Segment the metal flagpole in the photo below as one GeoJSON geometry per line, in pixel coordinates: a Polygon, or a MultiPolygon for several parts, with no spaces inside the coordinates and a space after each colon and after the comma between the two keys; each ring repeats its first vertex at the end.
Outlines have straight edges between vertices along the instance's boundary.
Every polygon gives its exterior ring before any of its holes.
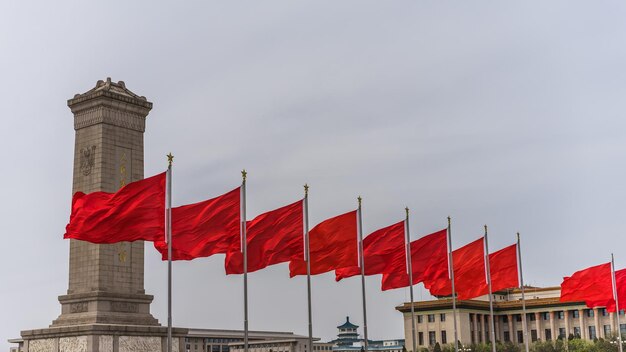
{"type": "Polygon", "coordinates": [[[453,313],[454,335],[454,340],[455,352],[458,352],[459,348],[458,343],[457,318],[456,299],[455,285],[454,274],[453,257],[452,252],[451,227],[451,218],[452,217],[448,216],[448,229],[447,233],[448,241],[448,269],[449,277],[451,281],[451,285],[453,302],[453,313]]]}
{"type": "Polygon", "coordinates": [[[167,339],[167,351],[172,352],[172,239],[171,224],[172,192],[171,188],[172,182],[172,170],[173,156],[170,152],[167,156],[168,162],[167,177],[166,214],[166,226],[168,250],[168,316],[167,339]]]}
{"type": "Polygon", "coordinates": [[[412,268],[412,260],[410,244],[409,219],[409,209],[410,208],[406,207],[405,233],[406,237],[406,247],[407,269],[409,279],[410,297],[411,304],[412,334],[412,342],[413,352],[417,352],[416,337],[415,317],[414,302],[413,279],[412,268]]]}
{"type": "Polygon", "coordinates": [[[367,318],[366,304],[365,283],[365,269],[364,265],[363,244],[362,219],[362,209],[361,205],[362,199],[359,195],[358,200],[358,223],[359,245],[359,263],[361,270],[362,296],[363,310],[364,332],[364,352],[368,352],[368,341],[367,318]]]}
{"type": "Polygon", "coordinates": [[[529,345],[527,325],[526,316],[525,292],[524,282],[523,278],[522,261],[520,241],[520,235],[518,231],[517,236],[517,240],[518,262],[518,268],[519,272],[520,284],[522,299],[522,303],[523,315],[522,320],[525,348],[525,352],[529,352],[529,345]]]}
{"type": "Polygon", "coordinates": [[[308,191],[309,187],[307,183],[304,186],[305,194],[304,203],[305,213],[304,211],[305,238],[305,257],[307,268],[307,288],[308,310],[308,334],[309,351],[313,351],[312,309],[311,298],[311,275],[310,254],[309,231],[308,204],[308,191]]]}
{"type": "Polygon", "coordinates": [[[619,313],[620,313],[619,301],[617,291],[617,284],[616,280],[614,262],[614,257],[612,252],[611,254],[611,267],[613,292],[616,308],[617,329],[619,348],[619,352],[623,352],[622,340],[621,333],[621,329],[619,313]]]}
{"type": "Polygon", "coordinates": [[[245,169],[242,172],[241,201],[242,199],[241,210],[241,225],[240,225],[243,260],[244,282],[244,352],[248,352],[249,347],[248,342],[248,296],[247,267],[247,245],[246,212],[246,183],[247,173],[245,169]]]}
{"type": "Polygon", "coordinates": [[[488,285],[488,289],[490,308],[490,330],[492,349],[493,352],[496,352],[495,327],[494,315],[493,310],[493,302],[492,287],[490,271],[490,265],[488,243],[488,236],[487,225],[484,225],[485,231],[484,236],[485,256],[484,254],[485,271],[488,285]]]}

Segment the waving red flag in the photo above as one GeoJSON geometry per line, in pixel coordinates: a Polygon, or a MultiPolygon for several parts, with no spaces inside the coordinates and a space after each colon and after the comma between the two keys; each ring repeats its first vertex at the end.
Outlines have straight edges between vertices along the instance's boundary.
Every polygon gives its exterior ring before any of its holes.
{"type": "Polygon", "coordinates": [[[66,227],[65,239],[76,239],[100,244],[142,240],[147,241],[155,241],[164,237],[165,192],[166,172],[145,179],[130,183],[119,189],[116,193],[96,192],[86,194],[82,192],[76,192],[73,197],[70,221],[66,227]]]}
{"type": "MultiPolygon", "coordinates": [[[[433,265],[447,261],[447,228],[411,242],[411,257],[413,276],[413,284],[419,283],[425,280],[427,270],[433,265]]],[[[383,274],[381,290],[395,289],[409,286],[409,276],[407,272],[406,257],[406,252],[402,251],[394,258],[390,267],[389,272],[383,274]]]]}
{"type": "MultiPolygon", "coordinates": [[[[487,285],[486,276],[486,270],[484,258],[484,246],[483,237],[454,251],[453,252],[453,261],[455,281],[455,289],[457,294],[457,298],[461,300],[474,298],[477,291],[481,291],[487,285]]],[[[432,295],[438,296],[451,295],[452,291],[450,281],[446,271],[445,276],[438,279],[429,289],[432,295]]]]}
{"type": "MultiPolygon", "coordinates": [[[[624,269],[615,271],[615,277],[617,290],[617,294],[620,306],[620,310],[624,310],[624,307],[626,307],[626,269],[624,269]]],[[[605,307],[608,312],[617,312],[616,304],[611,291],[611,299],[586,299],[586,305],[590,308],[601,307],[605,307]]],[[[602,285],[606,287],[606,283],[602,285]]]]}
{"type": "Polygon", "coordinates": [[[565,277],[561,285],[561,289],[560,302],[567,302],[588,301],[594,304],[593,302],[610,302],[613,298],[611,271],[611,263],[606,263],[575,272],[571,277],[565,277]]]}
{"type": "MultiPolygon", "coordinates": [[[[393,225],[377,230],[366,237],[363,241],[363,255],[365,270],[365,275],[371,275],[380,274],[389,271],[389,266],[393,258],[397,255],[399,251],[404,251],[405,240],[404,239],[404,220],[393,225]]],[[[336,277],[336,281],[349,277],[358,275],[362,272],[359,266],[354,266],[335,270],[336,277]]]]}
{"type": "MultiPolygon", "coordinates": [[[[201,257],[206,257],[219,253],[226,253],[235,246],[239,247],[240,237],[240,187],[218,197],[193,204],[172,208],[172,260],[189,260],[201,257]]],[[[155,248],[162,254],[162,260],[168,260],[168,246],[163,237],[154,243],[155,248]]]]}
{"type": "Polygon", "coordinates": [[[515,244],[489,254],[492,292],[496,292],[502,290],[510,288],[519,287],[518,263],[517,256],[517,245],[515,244]]]}
{"type": "MultiPolygon", "coordinates": [[[[356,210],[326,220],[322,222],[309,231],[309,249],[311,261],[310,269],[312,275],[320,274],[337,269],[353,266],[358,263],[357,219],[356,210]]],[[[291,260],[289,265],[291,278],[297,275],[307,275],[306,261],[301,258],[291,260]]]]}
{"type": "MultiPolygon", "coordinates": [[[[247,271],[252,272],[262,269],[268,266],[304,257],[303,229],[303,201],[301,200],[286,206],[260,215],[247,223],[247,271]]],[[[238,246],[235,250],[229,251],[226,256],[225,264],[226,274],[243,274],[243,256],[238,246]]]]}

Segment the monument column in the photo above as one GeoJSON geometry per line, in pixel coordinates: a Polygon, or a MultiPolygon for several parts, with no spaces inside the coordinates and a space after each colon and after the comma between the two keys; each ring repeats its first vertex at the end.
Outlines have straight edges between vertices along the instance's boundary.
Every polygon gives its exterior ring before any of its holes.
{"type": "MultiPolygon", "coordinates": [[[[150,314],[150,305],[154,297],[144,293],[144,243],[140,241],[101,245],[75,240],[69,240],[69,281],[67,294],[60,296],[61,313],[49,328],[21,331],[24,342],[23,352],[166,352],[168,331],[150,314]]],[[[128,183],[144,178],[144,151],[143,138],[146,118],[152,107],[152,103],[128,90],[122,81],[115,83],[109,78],[105,81],[98,81],[94,88],[69,100],[68,104],[74,116],[75,139],[72,194],[79,191],[89,193],[97,191],[114,192],[128,183]]],[[[172,352],[179,352],[179,346],[184,346],[184,337],[187,333],[186,329],[174,328],[172,332],[173,340],[172,352]]]]}

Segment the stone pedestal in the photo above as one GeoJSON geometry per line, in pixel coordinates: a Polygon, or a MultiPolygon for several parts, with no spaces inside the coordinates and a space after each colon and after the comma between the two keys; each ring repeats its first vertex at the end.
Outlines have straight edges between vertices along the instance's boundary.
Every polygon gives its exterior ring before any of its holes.
{"type": "MultiPolygon", "coordinates": [[[[165,351],[167,331],[149,312],[153,296],[146,294],[144,288],[144,245],[142,241],[101,245],[70,239],[69,280],[67,294],[59,296],[61,314],[47,329],[22,331],[25,352],[130,352],[165,351]]],[[[98,81],[94,88],[69,100],[68,105],[74,115],[75,143],[72,193],[80,191],[87,193],[97,191],[114,192],[128,183],[144,178],[144,151],[143,138],[146,118],[152,107],[152,103],[128,90],[122,81],[115,83],[109,78],[105,81],[98,81]]],[[[177,347],[187,330],[175,329],[173,344],[177,347]]]]}

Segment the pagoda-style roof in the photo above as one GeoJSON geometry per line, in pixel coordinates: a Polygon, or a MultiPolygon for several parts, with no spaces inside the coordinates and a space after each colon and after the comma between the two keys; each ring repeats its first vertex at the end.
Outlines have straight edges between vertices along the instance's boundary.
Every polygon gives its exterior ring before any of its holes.
{"type": "Polygon", "coordinates": [[[356,325],[351,323],[349,320],[349,315],[347,318],[346,316],[346,322],[342,325],[336,327],[339,329],[357,329],[359,326],[356,325]]]}

